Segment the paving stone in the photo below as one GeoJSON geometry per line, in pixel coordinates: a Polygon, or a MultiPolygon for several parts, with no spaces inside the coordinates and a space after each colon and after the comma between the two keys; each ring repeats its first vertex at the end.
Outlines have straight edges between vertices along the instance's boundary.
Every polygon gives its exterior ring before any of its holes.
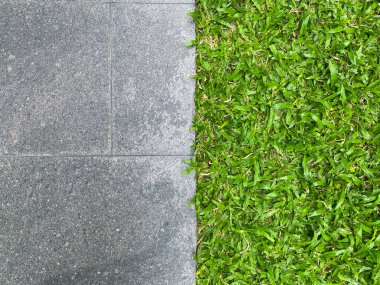
{"type": "Polygon", "coordinates": [[[9,158],[1,157],[0,165],[0,284],[56,285],[79,284],[195,284],[195,265],[192,257],[195,245],[195,217],[193,208],[185,204],[192,199],[194,188],[194,178],[188,175],[184,177],[181,173],[186,167],[181,161],[186,157],[113,157],[61,158],[57,157],[41,158],[9,158]]]}
{"type": "Polygon", "coordinates": [[[58,2],[65,3],[63,2],[72,3],[88,3],[116,3],[137,4],[194,4],[196,0],[0,0],[0,3],[9,2],[32,2],[49,3],[53,3],[58,2]]]}
{"type": "Polygon", "coordinates": [[[110,110],[109,75],[109,4],[79,3],[19,2],[0,2],[0,135],[0,153],[33,155],[44,154],[97,154],[107,152],[109,148],[110,110]]]}
{"type": "Polygon", "coordinates": [[[118,3],[113,5],[112,23],[113,21],[112,72],[113,116],[113,142],[115,154],[135,154],[186,155],[191,154],[191,145],[193,141],[193,135],[190,131],[194,106],[193,99],[195,83],[191,78],[195,71],[194,48],[185,46],[186,42],[194,39],[194,26],[191,18],[186,15],[193,10],[193,5],[126,5],[118,3]]]}
{"type": "MultiPolygon", "coordinates": [[[[192,4],[196,2],[193,0],[112,0],[112,2],[117,3],[124,3],[139,4],[137,3],[144,4],[192,4]]],[[[89,1],[91,0],[87,0],[89,1]]]]}
{"type": "MultiPolygon", "coordinates": [[[[73,3],[111,3],[115,0],[0,0],[0,3],[25,3],[31,2],[44,4],[55,3],[59,3],[63,4],[68,3],[68,4],[73,3]]],[[[164,0],[167,1],[172,1],[170,0],[164,0]]],[[[116,0],[114,1],[118,1],[120,0],[116,0]]],[[[126,0],[125,1],[129,1],[130,0],[126,0]]],[[[124,0],[122,0],[120,1],[124,1],[124,0]]],[[[182,0],[181,0],[179,1],[184,1],[182,0]]]]}

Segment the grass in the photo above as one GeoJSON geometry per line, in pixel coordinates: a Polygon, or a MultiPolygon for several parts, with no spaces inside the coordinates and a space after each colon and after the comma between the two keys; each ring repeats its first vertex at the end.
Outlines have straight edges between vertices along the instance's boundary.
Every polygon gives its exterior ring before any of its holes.
{"type": "Polygon", "coordinates": [[[192,43],[197,47],[196,112],[194,127],[196,134],[196,154],[190,170],[196,170],[197,190],[195,201],[198,222],[197,273],[197,284],[380,284],[380,166],[379,133],[380,94],[379,39],[380,31],[379,4],[375,1],[334,0],[310,1],[273,0],[269,1],[198,0],[193,16],[197,30],[196,40],[192,43]]]}

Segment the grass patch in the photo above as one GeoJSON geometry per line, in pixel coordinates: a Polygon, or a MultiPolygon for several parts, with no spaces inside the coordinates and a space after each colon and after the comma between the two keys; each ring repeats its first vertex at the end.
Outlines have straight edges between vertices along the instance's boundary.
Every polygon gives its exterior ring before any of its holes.
{"type": "Polygon", "coordinates": [[[196,10],[193,14],[197,29],[197,37],[193,44],[197,46],[196,111],[194,126],[196,133],[196,157],[192,164],[197,176],[197,192],[195,200],[198,221],[197,284],[380,284],[380,169],[379,130],[380,96],[379,37],[380,33],[379,4],[375,1],[296,1],[198,0],[196,10]]]}

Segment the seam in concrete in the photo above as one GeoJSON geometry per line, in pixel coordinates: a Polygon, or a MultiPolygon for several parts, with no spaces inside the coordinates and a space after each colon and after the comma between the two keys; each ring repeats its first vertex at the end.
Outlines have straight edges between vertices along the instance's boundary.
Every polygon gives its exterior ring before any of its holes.
{"type": "Polygon", "coordinates": [[[112,156],[113,152],[113,122],[114,118],[113,109],[113,94],[112,85],[113,81],[112,74],[112,68],[113,39],[113,34],[112,7],[112,3],[109,3],[109,93],[110,99],[109,130],[110,134],[109,135],[109,151],[112,156]]]}
{"type": "Polygon", "coordinates": [[[194,2],[190,2],[174,3],[162,2],[158,3],[154,2],[130,2],[120,1],[116,1],[114,2],[110,2],[113,3],[117,4],[132,5],[192,5],[196,4],[194,2]]]}
{"type": "MultiPolygon", "coordinates": [[[[57,1],[49,2],[49,5],[54,4],[92,4],[97,5],[102,4],[106,5],[107,4],[114,4],[135,5],[193,5],[196,3],[194,2],[183,2],[179,3],[167,2],[141,2],[135,1],[137,2],[123,1],[106,1],[108,2],[102,1],[96,1],[98,2],[90,1],[78,1],[60,0],[62,1],[57,1]]],[[[12,0],[14,1],[6,0],[4,1],[0,0],[0,4],[15,3],[20,4],[25,3],[46,4],[46,2],[43,2],[39,0],[12,0]]]]}
{"type": "Polygon", "coordinates": [[[134,157],[175,157],[190,158],[195,157],[192,155],[174,155],[170,154],[160,155],[149,154],[137,155],[109,155],[105,154],[91,155],[78,155],[72,154],[74,155],[0,155],[0,159],[5,158],[103,158],[134,157]]]}

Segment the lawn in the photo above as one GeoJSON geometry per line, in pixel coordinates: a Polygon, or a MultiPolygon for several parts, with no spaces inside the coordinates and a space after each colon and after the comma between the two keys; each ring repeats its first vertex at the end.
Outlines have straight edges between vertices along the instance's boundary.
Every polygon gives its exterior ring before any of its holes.
{"type": "Polygon", "coordinates": [[[196,24],[197,36],[193,44],[197,47],[196,112],[194,122],[196,154],[190,169],[196,170],[197,190],[195,201],[198,225],[197,264],[197,284],[380,284],[380,124],[379,36],[380,32],[379,4],[375,1],[333,0],[317,1],[294,1],[288,0],[268,1],[198,0],[193,17],[196,24]]]}

